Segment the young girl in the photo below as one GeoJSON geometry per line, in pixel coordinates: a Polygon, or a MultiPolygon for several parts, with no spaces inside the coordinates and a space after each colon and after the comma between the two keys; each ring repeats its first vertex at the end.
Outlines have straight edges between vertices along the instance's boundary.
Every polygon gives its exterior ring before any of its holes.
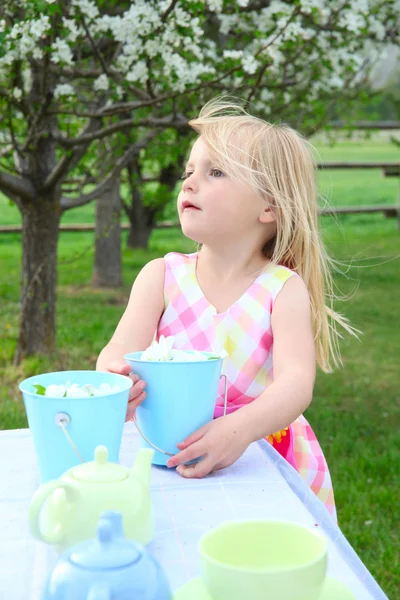
{"type": "MultiPolygon", "coordinates": [[[[272,125],[248,114],[238,106],[217,99],[206,105],[190,125],[199,135],[192,148],[178,200],[178,213],[184,235],[201,245],[200,251],[192,254],[171,253],[147,264],[136,278],[126,310],[111,340],[98,357],[97,368],[127,375],[131,369],[123,360],[124,353],[145,350],[155,337],[174,335],[176,348],[228,353],[224,369],[228,379],[228,411],[224,417],[222,389],[217,400],[215,419],[179,443],[180,452],[167,462],[185,477],[202,477],[214,470],[228,467],[240,457],[252,441],[266,438],[302,476],[332,514],[335,510],[331,478],[320,446],[310,426],[302,414],[312,400],[316,362],[327,373],[339,360],[335,323],[352,330],[341,317],[333,311],[328,259],[319,235],[315,167],[307,141],[289,127],[272,125]],[[184,463],[200,457],[200,461],[188,467],[184,463]]],[[[135,375],[127,417],[131,418],[135,409],[145,398],[145,383],[135,375]]]]}

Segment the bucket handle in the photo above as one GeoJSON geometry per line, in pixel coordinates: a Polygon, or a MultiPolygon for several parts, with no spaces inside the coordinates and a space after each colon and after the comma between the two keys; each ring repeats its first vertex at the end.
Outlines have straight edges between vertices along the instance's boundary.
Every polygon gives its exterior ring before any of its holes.
{"type": "Polygon", "coordinates": [[[67,428],[71,421],[70,415],[64,412],[60,412],[55,415],[55,424],[60,427],[68,442],[71,446],[81,462],[83,463],[85,462],[83,458],[67,430],[67,428]]]}
{"type": "MultiPolygon", "coordinates": [[[[168,452],[158,447],[149,440],[142,431],[139,426],[136,417],[136,413],[134,413],[133,420],[139,433],[144,440],[153,448],[157,451],[165,455],[170,456],[174,456],[174,454],[168,452]]],[[[227,387],[228,383],[226,374],[221,374],[221,378],[224,378],[224,416],[226,415],[227,405],[227,387]]]]}

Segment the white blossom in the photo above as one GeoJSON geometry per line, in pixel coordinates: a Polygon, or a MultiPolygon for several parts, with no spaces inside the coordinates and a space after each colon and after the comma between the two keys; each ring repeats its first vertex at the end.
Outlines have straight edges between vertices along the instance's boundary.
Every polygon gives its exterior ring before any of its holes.
{"type": "Polygon", "coordinates": [[[74,20],[63,17],[62,21],[64,26],[68,31],[67,40],[72,43],[76,41],[80,34],[80,30],[75,21],[74,20]]]}
{"type": "Polygon", "coordinates": [[[365,24],[365,21],[362,15],[353,13],[348,10],[342,14],[340,21],[340,25],[350,31],[357,33],[360,31],[365,24]]]}
{"type": "Polygon", "coordinates": [[[93,87],[95,91],[105,91],[109,89],[109,80],[106,74],[101,74],[94,82],[93,87]]]}
{"type": "Polygon", "coordinates": [[[35,60],[39,60],[43,58],[43,52],[40,47],[35,47],[32,52],[32,56],[35,60]]]}
{"type": "Polygon", "coordinates": [[[25,93],[29,93],[31,89],[32,85],[32,72],[30,66],[31,65],[26,65],[22,70],[23,88],[25,92],[25,93]]]}
{"type": "Polygon", "coordinates": [[[228,35],[228,34],[231,30],[235,22],[235,19],[231,17],[233,16],[231,15],[226,15],[220,14],[218,18],[219,19],[220,27],[220,33],[223,35],[228,35]]]}
{"type": "Polygon", "coordinates": [[[259,62],[254,58],[254,56],[249,55],[242,57],[242,64],[244,71],[250,74],[254,74],[259,66],[259,62]]]}
{"type": "Polygon", "coordinates": [[[57,99],[61,97],[65,97],[75,95],[75,91],[72,85],[66,83],[64,84],[58,84],[55,88],[54,93],[54,97],[57,99]]]}
{"type": "Polygon", "coordinates": [[[209,10],[217,13],[221,12],[223,7],[223,0],[207,0],[207,2],[206,3],[209,10]]]}
{"type": "MultiPolygon", "coordinates": [[[[53,64],[60,65],[60,74],[55,73],[54,99],[73,96],[84,81],[72,74],[101,68],[97,56],[80,58],[79,45],[84,44],[91,50],[82,23],[82,16],[96,45],[106,37],[112,50],[104,55],[110,69],[95,80],[91,91],[84,82],[79,99],[86,98],[89,102],[101,90],[105,105],[129,92],[130,83],[136,87],[145,86],[151,77],[151,87],[156,94],[182,92],[233,69],[232,73],[223,78],[221,85],[232,90],[252,84],[260,67],[264,67],[259,89],[253,99],[254,106],[262,107],[265,114],[277,105],[288,104],[306,89],[309,100],[337,94],[345,87],[357,85],[367,74],[365,64],[379,59],[389,27],[396,32],[395,0],[377,3],[372,0],[355,0],[342,6],[341,0],[301,0],[294,4],[288,0],[273,0],[264,8],[251,10],[249,0],[239,0],[235,5],[219,0],[202,0],[204,11],[198,2],[175,3],[166,20],[162,17],[170,5],[169,0],[151,3],[146,0],[135,0],[119,7],[118,14],[96,0],[73,0],[65,5],[60,3],[62,26],[55,41],[50,35],[53,22],[46,14],[46,3],[39,17],[23,16],[26,3],[21,0],[21,18],[0,21],[2,36],[2,53],[0,57],[0,85],[12,90],[12,66],[19,61],[23,75],[22,93],[29,94],[32,80],[30,69],[34,58],[39,65],[47,55],[53,64]],[[216,36],[207,36],[207,19],[210,11],[215,12],[216,36]],[[283,72],[294,87],[286,90],[282,79],[283,72]],[[226,43],[220,44],[218,36],[226,36],[226,43]],[[272,84],[281,90],[273,94],[272,84]],[[329,29],[319,28],[329,21],[329,29]]],[[[10,93],[17,101],[19,93],[15,88],[10,93]]],[[[47,0],[52,5],[56,0],[47,0]]],[[[205,91],[204,100],[209,98],[205,91]]]]}
{"type": "Polygon", "coordinates": [[[303,12],[308,13],[312,12],[312,9],[322,9],[324,8],[325,0],[300,0],[300,2],[301,8],[303,12]]]}
{"type": "Polygon", "coordinates": [[[80,10],[80,12],[86,16],[90,19],[94,19],[99,16],[99,11],[95,3],[89,0],[73,0],[72,5],[80,10]]]}
{"type": "Polygon", "coordinates": [[[39,19],[28,22],[29,32],[30,36],[37,39],[42,39],[51,27],[51,24],[48,15],[42,15],[39,19]]]}
{"type": "Polygon", "coordinates": [[[172,360],[172,356],[171,351],[174,340],[173,336],[166,337],[163,335],[161,335],[159,341],[154,340],[150,346],[143,352],[141,356],[141,360],[146,361],[167,361],[172,360]]]}
{"type": "Polygon", "coordinates": [[[68,65],[73,65],[73,55],[70,47],[66,41],[61,39],[58,37],[52,45],[51,47],[53,51],[51,58],[52,62],[56,63],[64,63],[68,65]]]}
{"type": "Polygon", "coordinates": [[[351,7],[352,11],[357,14],[361,13],[363,14],[367,14],[369,10],[369,0],[352,0],[351,7]]]}
{"type": "Polygon", "coordinates": [[[107,384],[106,382],[101,384],[95,393],[95,395],[106,395],[114,393],[118,393],[120,391],[120,387],[117,383],[112,386],[108,383],[107,384]]]}
{"type": "MultiPolygon", "coordinates": [[[[150,346],[141,354],[141,361],[168,362],[194,362],[205,361],[209,359],[209,353],[197,351],[173,349],[174,340],[175,341],[173,336],[166,337],[161,334],[159,341],[154,340],[150,346]]],[[[226,351],[223,348],[221,351],[213,355],[213,357],[225,359],[228,355],[226,351]]]]}
{"type": "Polygon", "coordinates": [[[44,394],[45,396],[53,398],[61,398],[65,397],[74,398],[86,398],[94,396],[101,396],[108,395],[120,392],[122,388],[117,384],[111,385],[107,382],[102,383],[96,388],[93,384],[87,383],[89,384],[80,385],[76,383],[71,384],[68,380],[65,384],[51,384],[46,387],[44,394]]]}
{"type": "Polygon", "coordinates": [[[16,87],[15,87],[12,92],[12,96],[18,101],[21,99],[22,95],[22,90],[20,88],[16,87]]]}
{"type": "Polygon", "coordinates": [[[78,384],[74,384],[72,385],[66,389],[66,397],[78,398],[85,397],[89,397],[89,392],[85,387],[79,388],[78,384]]]}
{"type": "MultiPolygon", "coordinates": [[[[382,41],[383,39],[384,41],[385,33],[385,28],[382,22],[381,22],[376,19],[371,19],[368,24],[368,28],[370,32],[375,34],[378,40],[382,41]]],[[[400,13],[400,9],[399,7],[399,11],[400,13]]]]}
{"type": "Polygon", "coordinates": [[[60,398],[65,396],[66,390],[65,385],[62,385],[52,384],[46,387],[45,396],[56,398],[60,398]]]}
{"type": "Polygon", "coordinates": [[[126,80],[130,82],[136,82],[145,83],[148,78],[148,69],[146,64],[144,60],[139,60],[129,71],[126,76],[126,80]]]}
{"type": "Polygon", "coordinates": [[[287,91],[286,90],[283,94],[283,101],[285,104],[289,104],[291,99],[291,94],[287,91]]]}
{"type": "Polygon", "coordinates": [[[241,50],[224,50],[223,54],[224,58],[228,58],[236,60],[237,59],[241,59],[243,56],[243,51],[241,50]]]}
{"type": "Polygon", "coordinates": [[[267,89],[268,88],[263,88],[261,91],[260,96],[261,100],[265,102],[267,102],[271,100],[274,96],[273,92],[267,89]]]}
{"type": "Polygon", "coordinates": [[[149,39],[145,44],[145,50],[147,54],[150,58],[154,58],[160,51],[160,45],[158,41],[157,40],[149,39]]]}

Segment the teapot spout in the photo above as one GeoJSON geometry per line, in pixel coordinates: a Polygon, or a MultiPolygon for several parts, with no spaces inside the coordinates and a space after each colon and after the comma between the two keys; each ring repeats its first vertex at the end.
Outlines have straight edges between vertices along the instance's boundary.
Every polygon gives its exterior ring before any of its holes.
{"type": "Polygon", "coordinates": [[[154,450],[149,448],[141,448],[138,452],[133,466],[131,470],[130,477],[140,480],[145,487],[149,487],[151,465],[154,454],[154,450]]]}

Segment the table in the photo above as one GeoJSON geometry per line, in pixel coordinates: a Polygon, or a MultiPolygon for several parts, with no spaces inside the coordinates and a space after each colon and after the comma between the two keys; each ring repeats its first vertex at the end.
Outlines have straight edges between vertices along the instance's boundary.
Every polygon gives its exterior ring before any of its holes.
{"type": "MultiPolygon", "coordinates": [[[[263,440],[251,445],[240,459],[231,467],[200,480],[184,480],[174,471],[161,467],[152,467],[150,492],[156,516],[156,535],[148,548],[162,564],[174,590],[199,573],[199,562],[196,547],[199,538],[203,532],[225,520],[260,518],[295,521],[309,526],[318,526],[328,538],[329,549],[328,572],[348,585],[358,600],[383,600],[387,598],[353,550],[325,508],[291,466],[267,443],[263,440]]],[[[30,500],[39,483],[32,438],[28,429],[0,432],[0,600],[38,600],[47,574],[57,558],[52,548],[33,539],[29,531],[27,513],[30,500]]],[[[124,431],[119,463],[131,466],[140,443],[139,436],[133,423],[126,423],[124,431]]]]}

